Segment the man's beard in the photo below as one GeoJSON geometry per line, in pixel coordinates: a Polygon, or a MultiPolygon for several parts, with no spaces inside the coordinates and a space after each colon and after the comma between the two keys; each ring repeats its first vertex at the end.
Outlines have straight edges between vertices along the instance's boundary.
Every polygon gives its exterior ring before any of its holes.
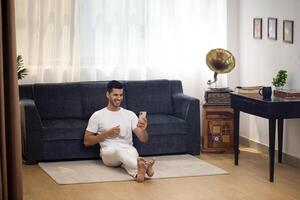
{"type": "Polygon", "coordinates": [[[120,107],[122,101],[112,100],[110,100],[110,104],[115,107],[117,108],[120,107]]]}

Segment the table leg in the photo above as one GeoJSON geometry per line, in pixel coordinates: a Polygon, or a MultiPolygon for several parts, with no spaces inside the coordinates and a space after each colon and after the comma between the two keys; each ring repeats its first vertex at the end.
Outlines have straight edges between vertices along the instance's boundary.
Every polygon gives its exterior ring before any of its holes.
{"type": "Polygon", "coordinates": [[[276,119],[269,119],[269,174],[270,182],[273,182],[274,180],[274,161],[275,143],[275,133],[276,123],[276,119]]]}
{"type": "Polygon", "coordinates": [[[234,110],[234,139],[233,137],[234,141],[234,151],[235,161],[235,165],[238,165],[239,147],[239,125],[240,111],[238,110],[234,110]]]}
{"type": "Polygon", "coordinates": [[[283,129],[284,121],[283,119],[279,119],[277,120],[278,124],[278,162],[281,163],[282,163],[282,151],[283,135],[283,129]]]}

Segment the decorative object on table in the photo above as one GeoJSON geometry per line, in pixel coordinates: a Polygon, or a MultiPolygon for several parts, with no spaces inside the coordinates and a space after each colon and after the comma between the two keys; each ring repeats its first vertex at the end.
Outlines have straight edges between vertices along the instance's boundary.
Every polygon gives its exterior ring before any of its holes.
{"type": "Polygon", "coordinates": [[[264,99],[270,99],[272,95],[272,87],[262,87],[259,91],[259,93],[263,98],[264,99]]]}
{"type": "Polygon", "coordinates": [[[293,36],[294,22],[291,20],[283,20],[283,40],[284,42],[293,44],[293,36]]]}
{"type": "Polygon", "coordinates": [[[18,80],[19,80],[23,79],[27,74],[28,76],[27,72],[28,74],[28,70],[24,67],[24,63],[23,63],[24,61],[22,57],[22,55],[18,55],[17,58],[17,68],[18,80]]]}
{"type": "Polygon", "coordinates": [[[217,76],[218,74],[222,74],[229,73],[235,66],[235,59],[231,52],[230,52],[227,50],[221,48],[218,48],[210,50],[206,56],[206,63],[210,69],[214,72],[214,81],[208,80],[207,84],[208,84],[210,88],[214,88],[219,89],[221,88],[216,87],[217,80],[217,76]],[[215,84],[215,87],[212,87],[212,84],[215,84]]]}
{"type": "Polygon", "coordinates": [[[221,90],[209,90],[205,91],[205,101],[207,105],[230,105],[230,97],[229,93],[233,91],[232,90],[228,88],[225,88],[221,90]]]}
{"type": "Polygon", "coordinates": [[[241,94],[258,94],[260,89],[264,86],[244,86],[246,87],[242,86],[237,86],[236,89],[237,92],[241,94]]]}
{"type": "Polygon", "coordinates": [[[285,98],[300,98],[300,90],[295,90],[283,89],[281,90],[274,90],[274,96],[285,98]]]}
{"type": "Polygon", "coordinates": [[[258,39],[262,39],[262,18],[254,18],[253,21],[253,38],[258,39]]]}
{"type": "Polygon", "coordinates": [[[218,48],[210,50],[206,56],[206,62],[210,70],[211,69],[214,73],[214,81],[208,80],[207,84],[208,84],[209,88],[205,93],[205,97],[206,103],[210,104],[225,105],[229,105],[230,103],[230,97],[229,92],[233,91],[231,90],[227,87],[218,87],[217,82],[217,78],[218,74],[222,74],[229,73],[235,66],[235,59],[231,52],[227,50],[221,48],[218,48]]]}
{"type": "Polygon", "coordinates": [[[281,88],[286,84],[287,76],[287,71],[285,70],[279,70],[276,76],[275,78],[274,76],[272,83],[276,88],[277,90],[281,88]]]}
{"type": "Polygon", "coordinates": [[[213,106],[205,104],[203,106],[203,130],[202,135],[203,139],[202,140],[203,144],[202,145],[202,152],[213,153],[221,153],[225,152],[230,153],[232,152],[233,136],[233,109],[229,106],[213,106]]]}
{"type": "Polygon", "coordinates": [[[277,40],[277,18],[268,18],[268,38],[273,40],[277,40]]]}

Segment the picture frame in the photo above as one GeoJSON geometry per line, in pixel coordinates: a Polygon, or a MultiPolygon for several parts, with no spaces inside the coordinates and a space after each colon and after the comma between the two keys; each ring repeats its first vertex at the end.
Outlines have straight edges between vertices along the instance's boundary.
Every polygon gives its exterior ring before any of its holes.
{"type": "Polygon", "coordinates": [[[283,20],[283,40],[284,42],[293,44],[294,36],[294,21],[290,20],[283,20]]]}
{"type": "Polygon", "coordinates": [[[268,18],[268,38],[272,40],[277,40],[277,18],[268,18]]]}
{"type": "Polygon", "coordinates": [[[262,18],[254,18],[253,21],[253,38],[256,39],[262,39],[262,18]]]}

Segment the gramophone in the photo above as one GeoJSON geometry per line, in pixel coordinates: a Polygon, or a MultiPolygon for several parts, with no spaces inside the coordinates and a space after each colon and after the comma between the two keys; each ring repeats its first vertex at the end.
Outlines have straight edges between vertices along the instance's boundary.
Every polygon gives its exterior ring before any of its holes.
{"type": "Polygon", "coordinates": [[[222,74],[229,73],[235,66],[235,59],[231,52],[227,50],[220,48],[216,48],[218,49],[214,49],[210,50],[206,56],[206,62],[210,70],[211,69],[214,73],[214,81],[208,80],[207,85],[208,83],[209,89],[205,92],[205,96],[206,104],[215,105],[230,105],[230,96],[229,92],[233,92],[227,87],[216,87],[218,86],[217,82],[217,78],[218,74],[222,74]]]}

